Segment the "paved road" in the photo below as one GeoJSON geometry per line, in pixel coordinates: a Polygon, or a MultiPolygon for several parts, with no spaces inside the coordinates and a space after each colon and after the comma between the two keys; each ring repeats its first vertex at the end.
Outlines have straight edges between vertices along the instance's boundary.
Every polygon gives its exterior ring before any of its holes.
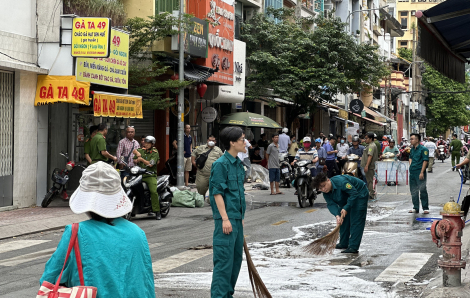
{"type": "MultiPolygon", "coordinates": [[[[343,255],[338,252],[326,257],[311,257],[302,252],[300,248],[313,239],[326,234],[334,227],[334,219],[326,208],[326,203],[320,195],[314,207],[302,209],[297,206],[293,189],[283,189],[284,195],[270,196],[269,191],[249,190],[247,199],[248,207],[245,222],[245,234],[254,261],[264,281],[275,297],[417,297],[435,275],[437,267],[437,258],[440,253],[431,240],[430,232],[425,229],[431,224],[414,221],[416,217],[424,217],[423,214],[408,214],[411,204],[410,195],[380,194],[377,202],[370,202],[366,228],[359,255],[343,255]]],[[[153,262],[157,297],[209,297],[212,263],[212,249],[188,250],[199,246],[211,245],[213,226],[210,208],[206,207],[196,209],[172,208],[169,217],[161,221],[140,217],[134,220],[147,234],[153,262]]],[[[44,265],[60,240],[62,231],[58,230],[0,241],[0,297],[10,298],[34,297],[38,289],[38,281],[44,269],[44,265]]],[[[450,171],[450,161],[436,163],[434,173],[428,175],[428,186],[432,213],[425,217],[439,217],[439,211],[452,194],[457,199],[460,184],[458,173],[450,171]]],[[[241,272],[235,297],[253,297],[245,264],[241,272]]],[[[396,188],[379,185],[379,193],[393,193],[396,188]]],[[[410,192],[407,186],[399,186],[398,193],[410,192]]]]}

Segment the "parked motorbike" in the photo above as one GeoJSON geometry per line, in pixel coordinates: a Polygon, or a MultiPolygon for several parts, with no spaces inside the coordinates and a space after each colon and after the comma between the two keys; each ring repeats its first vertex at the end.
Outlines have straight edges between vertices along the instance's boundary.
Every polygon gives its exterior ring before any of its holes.
{"type": "Polygon", "coordinates": [[[437,159],[442,161],[443,163],[446,158],[446,152],[445,152],[446,150],[445,145],[441,145],[437,146],[438,148],[438,154],[437,159]]]}
{"type": "MultiPolygon", "coordinates": [[[[128,177],[124,177],[122,183],[123,187],[133,206],[131,211],[123,217],[128,220],[129,220],[137,214],[144,214],[152,212],[151,199],[151,195],[147,185],[143,180],[143,174],[154,174],[138,166],[133,166],[130,170],[128,166],[124,161],[123,163],[130,174],[128,177]]],[[[160,210],[162,218],[166,217],[169,213],[173,196],[169,186],[170,180],[170,175],[165,175],[157,177],[157,191],[160,203],[160,210]]]]}
{"type": "Polygon", "coordinates": [[[79,181],[85,168],[84,166],[75,163],[69,159],[68,153],[61,152],[60,155],[66,158],[67,161],[65,169],[61,169],[57,168],[53,170],[51,177],[53,184],[51,188],[45,196],[41,204],[41,207],[46,208],[56,197],[60,197],[62,200],[66,201],[70,198],[68,193],[72,194],[79,185],[79,181]]]}
{"type": "Polygon", "coordinates": [[[295,186],[297,190],[298,201],[301,208],[307,207],[306,206],[307,199],[309,202],[309,206],[312,207],[317,196],[316,192],[312,185],[313,180],[310,169],[307,166],[313,162],[309,160],[301,160],[294,164],[296,175],[295,186]]]}
{"type": "Polygon", "coordinates": [[[348,154],[346,158],[347,160],[343,167],[342,172],[342,174],[348,175],[359,178],[361,173],[360,172],[358,168],[358,164],[359,156],[355,154],[348,154]]]}
{"type": "Polygon", "coordinates": [[[279,154],[280,166],[280,186],[284,186],[284,185],[288,188],[292,187],[291,186],[292,176],[292,169],[290,164],[289,161],[288,153],[281,153],[279,154]]]}

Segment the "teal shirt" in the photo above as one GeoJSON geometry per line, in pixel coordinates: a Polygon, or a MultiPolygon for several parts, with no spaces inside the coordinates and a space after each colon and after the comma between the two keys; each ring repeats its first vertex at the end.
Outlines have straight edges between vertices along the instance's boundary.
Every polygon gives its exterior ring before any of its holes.
{"type": "Polygon", "coordinates": [[[419,144],[416,148],[412,146],[410,153],[409,159],[412,160],[411,164],[409,168],[410,173],[412,172],[416,173],[417,172],[421,172],[422,167],[424,161],[429,161],[429,150],[425,147],[424,146],[419,144]]]}
{"type": "Polygon", "coordinates": [[[216,160],[212,165],[209,183],[209,189],[211,205],[214,219],[220,219],[222,218],[215,202],[214,195],[221,194],[225,204],[225,208],[229,219],[244,219],[246,207],[244,191],[244,187],[245,171],[242,163],[238,157],[233,157],[227,150],[223,156],[216,160]]]}
{"type": "Polygon", "coordinates": [[[358,200],[368,200],[369,194],[366,183],[359,179],[348,175],[340,175],[330,178],[332,185],[331,191],[327,193],[323,193],[323,196],[327,203],[327,206],[331,214],[335,216],[340,216],[341,209],[345,210],[349,213],[352,206],[356,205],[358,200]]]}
{"type": "Polygon", "coordinates": [[[388,146],[384,149],[383,154],[390,152],[394,154],[395,154],[395,160],[397,160],[399,153],[400,153],[398,148],[396,147],[398,146],[394,146],[393,149],[388,146]]]}
{"type": "MultiPolygon", "coordinates": [[[[136,225],[122,218],[116,218],[112,227],[106,223],[94,220],[80,221],[78,236],[83,268],[85,286],[93,286],[98,289],[96,298],[104,298],[155,297],[154,280],[152,268],[152,262],[148,244],[145,233],[136,225]]],[[[72,231],[71,225],[67,225],[56,250],[47,263],[40,282],[47,281],[55,284],[63,266],[72,231]]],[[[77,267],[73,249],[66,266],[61,281],[69,287],[80,285],[77,267]]]]}

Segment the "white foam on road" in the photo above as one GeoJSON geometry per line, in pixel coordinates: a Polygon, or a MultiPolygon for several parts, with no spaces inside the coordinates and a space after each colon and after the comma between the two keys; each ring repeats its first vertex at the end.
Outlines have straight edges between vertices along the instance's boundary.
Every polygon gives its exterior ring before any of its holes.
{"type": "Polygon", "coordinates": [[[51,240],[16,240],[18,241],[13,241],[1,244],[0,245],[0,253],[3,253],[15,250],[17,250],[48,242],[51,240]]]}
{"type": "Polygon", "coordinates": [[[212,254],[212,249],[203,249],[201,250],[188,250],[180,253],[161,260],[155,261],[152,265],[154,273],[164,273],[181,266],[189,263],[206,256],[212,254]]]}
{"type": "Polygon", "coordinates": [[[426,264],[433,254],[431,253],[403,253],[388,267],[374,280],[380,282],[406,282],[410,280],[420,271],[422,267],[426,264]]]}
{"type": "MultiPolygon", "coordinates": [[[[360,279],[354,275],[366,271],[356,266],[344,265],[333,265],[330,261],[341,259],[348,261],[347,257],[337,252],[331,256],[313,257],[302,252],[300,248],[309,243],[311,239],[305,240],[305,233],[301,230],[318,225],[324,225],[325,222],[301,227],[294,227],[295,236],[291,238],[261,243],[254,243],[250,245],[250,254],[260,275],[273,297],[296,297],[300,298],[319,297],[358,297],[365,298],[388,297],[388,293],[377,283],[360,279]]],[[[157,288],[197,289],[209,291],[212,278],[212,272],[199,272],[197,273],[184,273],[158,274],[155,283],[157,288]]],[[[244,260],[236,288],[236,292],[251,292],[251,286],[248,276],[246,263],[244,260]]]]}

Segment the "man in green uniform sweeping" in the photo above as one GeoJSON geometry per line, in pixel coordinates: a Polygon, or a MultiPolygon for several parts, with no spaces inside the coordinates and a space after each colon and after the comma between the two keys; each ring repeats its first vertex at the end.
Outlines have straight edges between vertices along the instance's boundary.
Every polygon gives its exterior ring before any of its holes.
{"type": "Polygon", "coordinates": [[[209,183],[210,202],[213,214],[215,227],[213,235],[213,261],[214,265],[211,288],[211,298],[231,298],[235,292],[235,288],[242,262],[244,237],[243,230],[243,222],[246,206],[245,202],[244,187],[245,171],[242,162],[236,155],[240,152],[246,152],[245,141],[245,136],[242,129],[238,127],[227,127],[221,131],[220,135],[221,143],[226,150],[223,156],[216,160],[212,165],[209,183]]]}
{"type": "Polygon", "coordinates": [[[147,185],[151,194],[152,211],[154,212],[157,220],[161,220],[160,206],[159,201],[159,197],[157,191],[157,166],[160,162],[158,150],[154,147],[156,140],[153,136],[147,136],[143,142],[143,148],[138,149],[134,149],[134,159],[138,166],[145,169],[154,174],[147,174],[143,175],[143,180],[147,185]]]}
{"type": "Polygon", "coordinates": [[[348,175],[336,176],[329,178],[323,173],[319,173],[314,179],[313,186],[323,192],[323,196],[327,203],[328,210],[336,217],[337,225],[341,225],[340,232],[340,242],[336,245],[336,249],[344,249],[341,253],[358,253],[359,247],[361,242],[366,220],[369,192],[366,183],[362,180],[348,175]]]}
{"type": "Polygon", "coordinates": [[[424,215],[429,213],[428,199],[428,195],[426,185],[426,179],[427,175],[426,170],[429,159],[429,151],[427,148],[420,144],[421,138],[420,134],[411,134],[410,138],[410,142],[412,147],[410,152],[409,161],[410,164],[409,169],[409,179],[411,195],[412,197],[413,209],[408,212],[411,213],[419,213],[419,204],[420,198],[424,215]]]}

